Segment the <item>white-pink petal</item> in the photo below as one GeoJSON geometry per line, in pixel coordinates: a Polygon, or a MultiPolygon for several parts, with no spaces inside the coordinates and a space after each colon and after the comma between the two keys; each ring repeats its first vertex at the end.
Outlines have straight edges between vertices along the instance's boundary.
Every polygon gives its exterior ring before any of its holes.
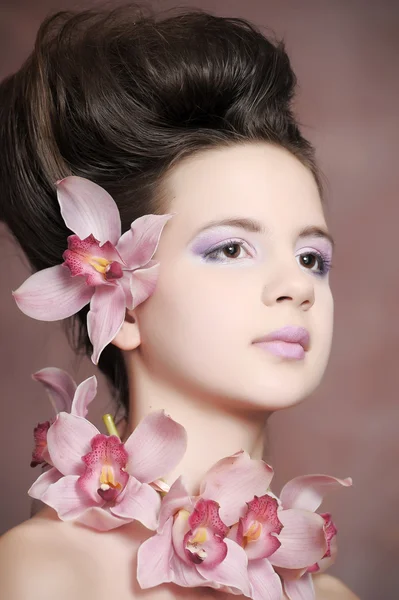
{"type": "Polygon", "coordinates": [[[90,302],[90,310],[87,316],[88,335],[93,345],[93,352],[91,358],[93,363],[97,364],[100,356],[104,348],[112,341],[119,331],[123,324],[126,312],[125,295],[122,287],[117,285],[106,285],[97,287],[90,302]]]}
{"type": "Polygon", "coordinates": [[[90,507],[75,520],[77,522],[90,528],[100,531],[109,531],[131,522],[131,519],[123,519],[112,514],[108,508],[98,507],[90,507]]]}
{"type": "Polygon", "coordinates": [[[248,574],[251,586],[251,598],[254,600],[282,600],[282,585],[280,579],[267,559],[259,559],[255,560],[249,561],[248,566],[248,574]]]}
{"type": "Polygon", "coordinates": [[[157,249],[162,231],[166,223],[174,215],[170,214],[161,215],[149,214],[138,218],[131,224],[131,228],[121,236],[116,247],[123,259],[130,269],[135,269],[145,266],[153,256],[157,249]]]}
{"type": "Polygon", "coordinates": [[[27,492],[30,497],[40,500],[49,487],[60,479],[63,475],[55,468],[53,467],[41,474],[37,479],[31,486],[27,492]]]}
{"type": "Polygon", "coordinates": [[[277,515],[284,527],[278,537],[282,545],[271,555],[268,558],[272,565],[290,569],[300,569],[312,565],[319,560],[325,553],[327,549],[327,544],[324,532],[324,519],[318,514],[308,511],[297,509],[280,510],[277,515]]]}
{"type": "Polygon", "coordinates": [[[77,483],[79,477],[74,475],[68,475],[60,479],[55,483],[49,487],[43,495],[41,499],[44,503],[53,508],[57,513],[61,520],[73,520],[79,517],[89,508],[97,504],[81,491],[77,483]]]}
{"type": "Polygon", "coordinates": [[[284,590],[289,600],[315,600],[315,594],[313,580],[311,575],[308,573],[298,579],[292,580],[284,580],[283,584],[284,586],[284,590]]]}
{"type": "Polygon", "coordinates": [[[91,402],[95,397],[97,392],[97,380],[94,375],[80,383],[76,390],[72,404],[71,413],[81,417],[86,417],[88,411],[88,407],[91,402]]]}
{"type": "Polygon", "coordinates": [[[159,264],[155,264],[148,268],[140,269],[135,270],[131,275],[130,286],[132,297],[132,309],[136,308],[140,304],[148,298],[155,291],[159,270],[159,264]]]}
{"type": "Polygon", "coordinates": [[[164,413],[163,409],[149,414],[141,421],[126,441],[125,448],[129,455],[126,467],[127,472],[143,483],[149,483],[164,476],[174,468],[181,460],[186,450],[187,444],[187,436],[185,428],[164,413]]]}
{"type": "Polygon", "coordinates": [[[36,272],[32,275],[16,290],[12,293],[20,310],[30,317],[44,321],[54,321],[64,319],[76,313],[89,303],[94,291],[92,287],[87,286],[85,279],[79,276],[72,277],[68,268],[62,264],[36,272]]]}
{"type": "Polygon", "coordinates": [[[119,210],[114,200],[104,188],[87,179],[75,176],[68,176],[59,182],[57,186],[57,194],[62,216],[67,227],[82,239],[87,238],[91,233],[102,244],[108,241],[116,245],[121,234],[121,224],[119,210]]]}
{"type": "Polygon", "coordinates": [[[71,376],[65,371],[59,368],[53,367],[46,367],[32,374],[32,378],[36,381],[42,383],[47,393],[56,414],[60,412],[70,412],[72,405],[75,393],[77,387],[75,382],[71,376]]]}
{"type": "Polygon", "coordinates": [[[240,546],[230,539],[226,538],[224,540],[228,548],[226,558],[219,564],[212,568],[206,568],[206,562],[195,566],[199,572],[206,580],[214,581],[220,585],[229,587],[244,594],[245,596],[250,597],[251,591],[247,568],[248,564],[248,560],[245,551],[240,546]]]}
{"type": "Polygon", "coordinates": [[[138,550],[137,559],[137,579],[140,586],[143,589],[154,587],[164,583],[172,581],[173,573],[170,564],[173,553],[171,540],[172,518],[166,524],[162,533],[153,536],[141,544],[138,550]]]}
{"type": "Polygon", "coordinates": [[[161,497],[152,487],[147,484],[143,484],[133,477],[130,477],[125,489],[122,493],[120,503],[119,501],[109,510],[115,515],[127,519],[140,521],[146,527],[151,530],[156,530],[158,525],[158,520],[161,501],[161,497]]]}
{"type": "Polygon", "coordinates": [[[229,526],[237,522],[247,509],[246,503],[252,500],[255,495],[261,496],[266,493],[273,476],[273,469],[263,461],[251,459],[246,451],[241,451],[236,454],[222,459],[215,464],[206,474],[201,484],[200,495],[205,498],[217,501],[220,505],[220,516],[223,522],[229,526]]]}
{"type": "Polygon", "coordinates": [[[162,531],[165,524],[169,519],[171,517],[181,509],[184,509],[191,513],[192,509],[194,508],[194,504],[186,489],[180,476],[173,484],[168,492],[164,497],[162,501],[161,506],[158,531],[162,531]]]}
{"type": "MultiPolygon", "coordinates": [[[[185,563],[175,554],[173,554],[170,561],[170,566],[173,574],[172,577],[172,581],[181,587],[202,587],[208,585],[208,580],[206,579],[199,573],[194,564],[189,565],[185,563]]],[[[209,585],[209,587],[218,587],[215,585],[209,585]]]]}
{"type": "Polygon", "coordinates": [[[280,499],[284,508],[297,508],[312,511],[316,511],[322,502],[325,494],[329,492],[337,490],[343,486],[347,487],[352,485],[352,478],[340,479],[330,476],[319,474],[296,477],[287,483],[283,488],[280,495],[280,499]]]}
{"type": "Polygon", "coordinates": [[[81,475],[86,467],[81,457],[91,451],[91,441],[93,437],[99,433],[98,429],[89,421],[79,416],[66,413],[60,413],[47,432],[47,443],[48,449],[53,465],[64,475],[81,475]]]}

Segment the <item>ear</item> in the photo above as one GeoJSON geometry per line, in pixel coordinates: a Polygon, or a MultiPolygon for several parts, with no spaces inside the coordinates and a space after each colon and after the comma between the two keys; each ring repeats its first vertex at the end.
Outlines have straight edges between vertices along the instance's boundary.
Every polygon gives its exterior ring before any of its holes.
{"type": "Polygon", "coordinates": [[[138,347],[141,343],[141,339],[138,324],[133,312],[127,310],[126,313],[125,319],[121,328],[117,334],[114,338],[111,343],[113,344],[122,350],[132,350],[138,347]]]}

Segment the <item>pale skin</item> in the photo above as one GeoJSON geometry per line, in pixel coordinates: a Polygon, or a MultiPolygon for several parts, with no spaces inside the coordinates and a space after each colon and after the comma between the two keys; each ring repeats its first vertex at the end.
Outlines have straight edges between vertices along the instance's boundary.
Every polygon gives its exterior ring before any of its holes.
{"type": "MultiPolygon", "coordinates": [[[[169,485],[182,473],[190,493],[196,494],[200,479],[211,465],[221,458],[244,448],[254,458],[262,457],[264,425],[271,412],[298,404],[316,389],[325,371],[332,341],[333,303],[328,274],[321,275],[318,253],[333,254],[318,189],[310,171],[285,150],[263,143],[253,143],[204,152],[177,165],[169,175],[167,182],[168,204],[164,211],[175,214],[165,227],[155,258],[161,263],[156,290],[150,298],[128,314],[113,343],[123,350],[129,378],[130,400],[130,418],[119,431],[124,441],[140,420],[150,412],[162,408],[187,429],[188,447],[185,457],[174,471],[164,475],[169,485]],[[285,325],[296,325],[308,328],[311,340],[305,359],[297,361],[277,357],[253,345],[253,340],[285,325]],[[198,234],[198,230],[213,222],[228,219],[251,219],[265,231],[249,231],[241,226],[215,225],[198,234]],[[211,262],[207,253],[223,242],[225,246],[211,262]],[[303,256],[317,257],[308,262],[303,256]]],[[[84,599],[117,597],[123,600],[142,597],[157,600],[203,598],[227,599],[232,596],[208,589],[186,589],[169,584],[141,591],[134,576],[137,548],[151,533],[135,522],[103,534],[60,519],[48,506],[35,516],[7,533],[0,541],[0,591],[10,600],[84,599]]],[[[356,596],[337,580],[327,575],[314,576],[317,598],[356,600],[356,596]]]]}

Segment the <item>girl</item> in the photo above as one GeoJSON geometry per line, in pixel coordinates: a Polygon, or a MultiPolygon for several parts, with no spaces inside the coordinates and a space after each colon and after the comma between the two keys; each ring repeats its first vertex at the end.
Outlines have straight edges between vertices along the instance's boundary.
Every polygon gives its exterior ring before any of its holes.
{"type": "MultiPolygon", "coordinates": [[[[103,209],[103,192],[113,198],[120,216],[122,234],[142,215],[168,215],[151,260],[158,262],[156,288],[150,278],[145,281],[152,291],[131,309],[103,293],[89,315],[88,297],[76,309],[76,351],[84,349],[105,375],[126,415],[117,432],[124,443],[142,420],[153,411],[164,410],[188,432],[185,456],[164,478],[168,487],[184,472],[187,494],[196,495],[203,477],[216,461],[244,449],[254,461],[262,458],[264,427],[271,412],[300,403],[318,386],[327,365],[332,338],[333,304],[328,275],[334,246],[324,218],[321,179],[310,143],[302,137],[291,107],[296,80],[283,45],[267,39],[254,25],[242,19],[217,17],[198,10],[160,17],[131,5],[114,10],[56,14],[41,25],[33,53],[18,72],[2,82],[0,97],[2,219],[6,222],[37,272],[61,264],[71,227],[60,211],[56,196],[90,202],[96,214],[87,215],[87,222],[110,226],[103,209]],[[104,313],[114,325],[105,333],[104,313]]],[[[184,583],[181,576],[151,588],[151,572],[144,587],[136,577],[138,548],[153,535],[137,521],[104,532],[59,519],[54,508],[46,507],[33,518],[8,532],[0,543],[0,580],[4,599],[83,598],[229,598],[228,586],[219,590],[184,583]]],[[[356,598],[344,585],[327,575],[314,576],[316,598],[356,598]]],[[[62,302],[69,302],[64,290],[48,304],[48,319],[62,302]]],[[[200,562],[203,558],[195,541],[190,548],[200,562]]],[[[298,598],[287,586],[285,597],[298,598]]]]}

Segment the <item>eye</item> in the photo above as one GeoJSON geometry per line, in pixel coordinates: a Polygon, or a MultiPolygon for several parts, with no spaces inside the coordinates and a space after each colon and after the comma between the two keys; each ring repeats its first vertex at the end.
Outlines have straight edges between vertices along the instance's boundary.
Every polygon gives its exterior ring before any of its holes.
{"type": "Polygon", "coordinates": [[[313,251],[303,253],[298,256],[300,266],[301,266],[319,275],[327,275],[331,268],[331,258],[318,252],[313,251]]]}
{"type": "Polygon", "coordinates": [[[249,254],[247,250],[245,250],[245,241],[230,240],[225,242],[217,247],[207,251],[204,255],[205,260],[212,262],[227,262],[231,261],[235,259],[242,258],[249,254]]]}

